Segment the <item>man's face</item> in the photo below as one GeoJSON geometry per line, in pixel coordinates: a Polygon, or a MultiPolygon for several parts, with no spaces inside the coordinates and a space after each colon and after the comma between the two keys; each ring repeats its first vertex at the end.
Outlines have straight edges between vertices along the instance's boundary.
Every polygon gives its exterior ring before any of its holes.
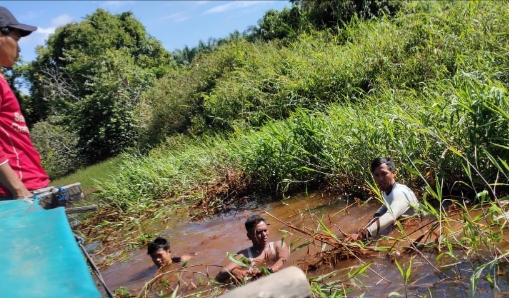
{"type": "Polygon", "coordinates": [[[171,250],[165,250],[161,248],[160,247],[157,251],[151,254],[150,255],[154,264],[159,268],[160,268],[170,263],[171,261],[171,250]]]}
{"type": "Polygon", "coordinates": [[[267,244],[269,234],[268,230],[267,225],[264,221],[260,221],[254,228],[252,231],[248,232],[248,237],[253,243],[253,244],[262,246],[263,245],[267,244]]]}
{"type": "Polygon", "coordinates": [[[385,192],[386,194],[390,193],[395,182],[395,178],[396,172],[394,171],[390,171],[387,164],[382,164],[374,170],[372,174],[375,181],[380,190],[385,192]]]}
{"type": "Polygon", "coordinates": [[[20,38],[20,32],[16,29],[10,29],[9,35],[4,35],[0,33],[0,62],[1,66],[10,67],[16,62],[19,56],[20,49],[18,45],[18,42],[20,38]]]}

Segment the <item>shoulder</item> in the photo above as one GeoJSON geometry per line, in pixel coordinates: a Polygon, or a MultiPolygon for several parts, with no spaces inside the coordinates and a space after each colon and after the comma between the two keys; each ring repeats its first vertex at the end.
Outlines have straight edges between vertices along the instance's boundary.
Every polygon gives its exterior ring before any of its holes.
{"type": "Polygon", "coordinates": [[[397,184],[393,191],[394,195],[395,198],[399,198],[406,199],[412,201],[417,201],[417,198],[413,190],[411,189],[407,186],[403,184],[397,184]]]}
{"type": "Polygon", "coordinates": [[[280,240],[276,241],[271,242],[273,246],[277,248],[280,247],[284,247],[286,248],[287,246],[285,242],[280,240]]]}
{"type": "Polygon", "coordinates": [[[288,247],[284,241],[274,241],[273,244],[274,250],[277,252],[282,252],[289,251],[288,247]]]}
{"type": "Polygon", "coordinates": [[[249,248],[244,248],[246,249],[241,250],[236,253],[237,257],[241,257],[249,255],[248,254],[248,252],[249,248]]]}
{"type": "Polygon", "coordinates": [[[393,191],[396,193],[412,193],[413,195],[413,191],[407,186],[403,184],[397,183],[396,186],[393,191]]]}

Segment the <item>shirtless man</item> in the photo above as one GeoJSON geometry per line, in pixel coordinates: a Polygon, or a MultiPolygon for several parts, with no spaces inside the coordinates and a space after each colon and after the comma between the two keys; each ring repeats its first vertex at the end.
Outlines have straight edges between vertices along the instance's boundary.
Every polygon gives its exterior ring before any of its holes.
{"type": "Polygon", "coordinates": [[[266,269],[271,273],[279,271],[285,264],[289,256],[289,250],[287,245],[282,241],[268,242],[269,233],[265,219],[257,215],[253,215],[246,220],[245,225],[248,239],[252,241],[253,246],[242,250],[237,253],[236,259],[240,260],[244,257],[248,258],[250,265],[249,269],[242,267],[235,262],[231,262],[220,271],[216,277],[216,281],[223,282],[232,276],[237,280],[241,280],[249,276],[257,276],[261,274],[257,267],[263,266],[267,266],[266,269]]]}
{"type": "Polygon", "coordinates": [[[351,235],[343,241],[348,242],[360,240],[365,240],[378,235],[387,228],[395,223],[398,219],[414,215],[419,207],[418,201],[413,191],[405,185],[395,182],[396,171],[394,163],[391,158],[383,157],[376,157],[371,164],[371,172],[378,187],[382,192],[383,198],[385,202],[371,218],[366,227],[351,235]]]}
{"type": "Polygon", "coordinates": [[[147,254],[151,256],[153,262],[159,269],[169,264],[173,263],[177,263],[186,261],[194,257],[190,255],[184,255],[180,257],[171,257],[170,243],[166,239],[161,237],[158,237],[148,244],[147,254]]]}

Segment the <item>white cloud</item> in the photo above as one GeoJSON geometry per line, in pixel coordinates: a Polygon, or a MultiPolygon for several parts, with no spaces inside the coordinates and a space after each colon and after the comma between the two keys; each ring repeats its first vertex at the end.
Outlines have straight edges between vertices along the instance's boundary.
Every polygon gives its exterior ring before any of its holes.
{"type": "Polygon", "coordinates": [[[51,25],[57,27],[65,25],[73,21],[74,19],[74,17],[68,14],[64,14],[51,19],[51,25]]]}
{"type": "Polygon", "coordinates": [[[202,14],[206,14],[221,13],[231,10],[248,7],[250,6],[262,4],[266,4],[268,2],[266,1],[233,1],[226,4],[216,6],[210,9],[209,9],[202,14]]]}
{"type": "Polygon", "coordinates": [[[20,42],[20,46],[36,44],[37,45],[42,45],[49,36],[55,32],[56,28],[67,24],[74,21],[74,17],[68,14],[62,14],[50,20],[50,27],[38,27],[37,31],[28,36],[21,39],[20,42]]]}
{"type": "Polygon", "coordinates": [[[167,20],[171,20],[176,23],[181,22],[182,22],[191,18],[183,13],[175,13],[170,15],[169,15],[163,18],[163,19],[167,20]]]}

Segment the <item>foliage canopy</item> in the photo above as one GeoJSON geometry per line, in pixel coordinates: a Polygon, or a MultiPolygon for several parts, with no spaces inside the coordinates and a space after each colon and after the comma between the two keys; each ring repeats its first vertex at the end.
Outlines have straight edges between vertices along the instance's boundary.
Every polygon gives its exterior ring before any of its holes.
{"type": "Polygon", "coordinates": [[[29,76],[31,83],[32,105],[37,106],[27,117],[33,122],[45,120],[51,115],[59,115],[57,124],[64,126],[66,130],[75,133],[78,137],[77,145],[83,161],[87,164],[94,163],[120,153],[123,149],[133,146],[136,142],[136,121],[133,115],[133,111],[142,92],[151,85],[154,79],[162,76],[172,65],[171,55],[162,47],[161,43],[148,34],[142,24],[129,12],[113,15],[99,8],[92,15],[87,15],[83,21],[73,23],[57,28],[56,32],[50,36],[45,46],[37,47],[37,59],[30,65],[29,76]]]}

